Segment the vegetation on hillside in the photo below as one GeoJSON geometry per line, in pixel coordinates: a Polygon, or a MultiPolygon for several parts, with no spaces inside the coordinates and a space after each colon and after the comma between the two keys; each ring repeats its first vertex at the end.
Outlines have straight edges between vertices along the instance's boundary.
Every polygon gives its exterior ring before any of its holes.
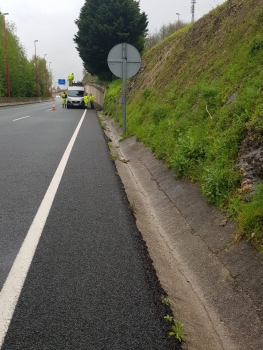
{"type": "Polygon", "coordinates": [[[160,29],[159,30],[152,33],[149,33],[146,40],[146,50],[148,50],[152,47],[159,43],[161,41],[175,32],[181,29],[189,24],[190,23],[188,23],[181,21],[177,21],[177,22],[166,24],[168,25],[162,25],[160,29]]]}
{"type": "MultiPolygon", "coordinates": [[[[31,97],[36,96],[36,83],[35,60],[35,56],[30,60],[27,59],[25,50],[15,33],[15,25],[6,21],[6,35],[8,59],[9,76],[10,84],[11,97],[31,97]]],[[[1,36],[0,45],[0,97],[8,97],[8,88],[6,72],[6,51],[4,41],[4,17],[0,11],[0,38],[1,36]]],[[[43,58],[37,57],[38,73],[38,86],[39,96],[46,96],[46,85],[50,86],[51,77],[46,69],[45,61],[43,58]]]]}
{"type": "Polygon", "coordinates": [[[140,11],[139,2],[134,0],[102,0],[98,2],[97,0],[87,0],[81,9],[79,17],[75,22],[78,27],[78,31],[73,41],[77,44],[77,49],[87,71],[93,75],[95,74],[102,78],[111,77],[108,67],[107,58],[110,51],[115,45],[124,42],[134,45],[140,53],[144,48],[148,22],[146,14],[140,11]]]}
{"type": "MultiPolygon", "coordinates": [[[[210,203],[228,211],[230,216],[237,219],[238,229],[235,239],[238,240],[242,237],[251,242],[259,251],[263,252],[263,185],[259,185],[263,178],[257,175],[257,185],[249,186],[242,186],[243,173],[239,165],[241,146],[246,139],[258,149],[263,146],[263,3],[256,0],[229,0],[198,21],[176,32],[145,53],[141,70],[131,81],[127,99],[127,136],[136,135],[138,141],[143,141],[145,145],[151,148],[155,155],[173,169],[176,178],[187,178],[198,184],[210,203]]],[[[111,115],[121,124],[122,120],[122,109],[118,102],[121,91],[121,80],[110,83],[106,96],[104,113],[111,115]]]]}

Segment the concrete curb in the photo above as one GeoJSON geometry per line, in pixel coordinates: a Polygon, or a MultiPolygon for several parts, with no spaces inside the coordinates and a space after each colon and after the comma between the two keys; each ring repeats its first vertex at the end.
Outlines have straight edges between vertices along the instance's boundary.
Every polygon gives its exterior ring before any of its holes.
{"type": "Polygon", "coordinates": [[[186,334],[185,348],[189,350],[236,350],[262,350],[263,338],[262,320],[263,316],[263,290],[262,286],[263,266],[263,256],[258,254],[250,245],[243,242],[234,246],[230,245],[235,229],[235,223],[226,220],[223,214],[217,208],[209,206],[197,187],[187,181],[173,179],[172,172],[167,170],[142,143],[136,142],[134,136],[119,143],[121,130],[110,118],[100,117],[106,127],[106,134],[112,141],[112,152],[117,152],[121,158],[115,162],[126,191],[128,198],[135,208],[136,221],[146,243],[160,282],[168,295],[175,318],[183,322],[186,334]]]}

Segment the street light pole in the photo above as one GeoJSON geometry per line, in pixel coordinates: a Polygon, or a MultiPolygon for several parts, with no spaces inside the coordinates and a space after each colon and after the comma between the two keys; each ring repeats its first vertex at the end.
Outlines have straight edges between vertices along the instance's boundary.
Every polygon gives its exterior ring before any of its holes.
{"type": "Polygon", "coordinates": [[[6,31],[5,16],[10,14],[8,13],[3,13],[4,23],[4,40],[6,55],[6,73],[7,87],[8,93],[8,97],[9,99],[11,95],[10,90],[10,79],[9,75],[8,58],[8,51],[7,44],[6,31]]]}
{"type": "Polygon", "coordinates": [[[47,74],[46,69],[47,71],[46,66],[46,61],[45,56],[48,54],[44,54],[45,68],[44,67],[45,78],[45,82],[46,94],[45,94],[47,98],[48,96],[47,81],[47,76],[46,72],[47,74]]]}
{"type": "Polygon", "coordinates": [[[36,42],[38,42],[38,40],[34,40],[35,50],[35,62],[36,78],[36,95],[38,98],[38,69],[37,65],[36,50],[36,42]]]}
{"type": "Polygon", "coordinates": [[[179,13],[175,13],[178,15],[178,19],[177,24],[178,30],[180,30],[180,23],[179,18],[180,14],[179,13]]]}
{"type": "Polygon", "coordinates": [[[52,71],[50,68],[50,64],[53,62],[49,62],[49,66],[50,80],[50,84],[51,82],[50,87],[51,85],[50,93],[51,98],[52,96],[52,75],[51,71],[52,71]]]}

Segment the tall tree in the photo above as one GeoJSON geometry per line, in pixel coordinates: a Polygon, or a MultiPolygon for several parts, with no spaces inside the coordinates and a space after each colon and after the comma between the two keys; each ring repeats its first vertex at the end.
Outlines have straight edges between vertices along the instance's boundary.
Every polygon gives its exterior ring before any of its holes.
{"type": "Polygon", "coordinates": [[[107,56],[112,47],[123,42],[129,43],[137,48],[139,52],[143,52],[147,31],[148,21],[145,13],[140,11],[139,1],[131,0],[86,0],[84,5],[81,9],[79,17],[75,22],[78,27],[78,31],[73,40],[77,45],[78,52],[84,63],[84,67],[89,73],[98,75],[101,78],[107,78],[111,76],[107,63],[107,56]]]}
{"type": "Polygon", "coordinates": [[[30,97],[35,96],[35,77],[34,64],[28,60],[26,56],[26,52],[15,33],[16,29],[14,22],[9,22],[5,19],[5,28],[7,47],[7,53],[5,48],[4,39],[4,17],[0,11],[0,97],[6,97],[8,94],[6,71],[6,53],[8,54],[9,80],[10,83],[11,97],[30,97]]]}

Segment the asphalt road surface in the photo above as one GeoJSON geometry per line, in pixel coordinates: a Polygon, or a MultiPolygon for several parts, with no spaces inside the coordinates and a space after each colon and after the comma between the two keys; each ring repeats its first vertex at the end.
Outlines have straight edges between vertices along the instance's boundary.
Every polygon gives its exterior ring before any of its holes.
{"type": "Polygon", "coordinates": [[[159,284],[145,245],[137,229],[121,182],[118,176],[95,111],[91,110],[62,109],[57,100],[55,112],[50,103],[0,108],[0,154],[1,174],[0,193],[0,346],[1,350],[58,350],[62,349],[113,350],[162,350],[179,349],[180,345],[168,335],[170,327],[164,316],[172,311],[161,303],[162,289],[159,284]]]}

